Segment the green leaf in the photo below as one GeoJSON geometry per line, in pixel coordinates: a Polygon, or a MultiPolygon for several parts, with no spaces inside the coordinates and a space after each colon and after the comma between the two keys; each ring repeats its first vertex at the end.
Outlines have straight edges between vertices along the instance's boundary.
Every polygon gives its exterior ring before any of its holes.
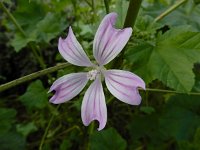
{"type": "Polygon", "coordinates": [[[149,43],[143,42],[144,43],[140,43],[140,44],[129,48],[127,53],[126,55],[126,59],[133,64],[132,67],[132,68],[134,72],[135,73],[141,77],[143,78],[146,83],[150,83],[151,81],[155,79],[155,77],[151,74],[151,70],[147,68],[149,67],[148,64],[151,59],[151,57],[152,51],[154,47],[153,45],[149,43]]]}
{"type": "Polygon", "coordinates": [[[97,131],[92,134],[90,140],[91,146],[91,150],[117,150],[115,149],[120,150],[125,150],[127,145],[126,142],[119,134],[114,128],[110,128],[105,130],[104,130],[100,132],[97,132],[97,131]]]}
{"type": "Polygon", "coordinates": [[[16,127],[18,133],[21,133],[24,137],[28,136],[31,132],[37,131],[37,128],[33,122],[29,122],[28,124],[17,124],[16,127]]]}
{"type": "Polygon", "coordinates": [[[154,113],[150,114],[152,115],[134,115],[132,121],[128,124],[129,133],[131,136],[132,141],[135,141],[141,138],[149,138],[153,140],[151,142],[155,143],[159,143],[159,142],[162,138],[163,140],[161,132],[157,129],[159,129],[159,124],[158,115],[157,115],[154,113]]]}
{"type": "Polygon", "coordinates": [[[25,150],[25,138],[20,135],[19,133],[15,132],[7,132],[3,134],[0,134],[0,149],[3,150],[25,150]]]}
{"type": "Polygon", "coordinates": [[[33,30],[38,21],[42,20],[45,15],[45,11],[46,7],[44,3],[43,2],[35,1],[31,1],[31,4],[29,1],[25,0],[18,0],[17,6],[13,14],[16,19],[23,28],[25,30],[27,30],[29,27],[29,31],[33,30]]]}
{"type": "Polygon", "coordinates": [[[158,37],[155,43],[142,43],[142,44],[129,49],[129,51],[127,55],[127,59],[131,62],[140,65],[136,69],[136,73],[142,76],[147,83],[154,79],[158,79],[164,83],[165,85],[178,91],[185,92],[190,92],[195,82],[194,75],[193,71],[192,71],[194,63],[200,61],[200,46],[199,41],[200,37],[200,33],[198,32],[187,31],[185,28],[175,28],[158,37]]]}
{"type": "Polygon", "coordinates": [[[200,4],[200,0],[194,0],[194,2],[196,5],[200,4]]]}
{"type": "Polygon", "coordinates": [[[142,106],[141,108],[140,106],[140,111],[141,111],[147,114],[151,114],[156,111],[155,110],[153,107],[147,106],[142,106]]]}
{"type": "Polygon", "coordinates": [[[16,113],[17,113],[15,109],[4,108],[0,108],[0,133],[6,133],[12,126],[12,125],[15,120],[16,113]]]}
{"type": "Polygon", "coordinates": [[[61,144],[59,150],[69,150],[72,144],[71,144],[69,139],[64,139],[61,144]]]}
{"type": "Polygon", "coordinates": [[[180,150],[199,150],[200,148],[200,127],[198,128],[197,129],[194,136],[192,141],[186,140],[188,141],[180,141],[178,142],[180,150]]]}
{"type": "Polygon", "coordinates": [[[26,93],[21,96],[20,97],[21,102],[28,108],[26,109],[38,108],[40,109],[45,107],[48,103],[47,104],[48,100],[47,92],[43,86],[41,81],[39,80],[36,81],[30,84],[26,92],[26,93]]]}
{"type": "Polygon", "coordinates": [[[44,42],[47,43],[52,39],[59,35],[59,33],[63,31],[67,26],[66,19],[61,17],[61,15],[59,14],[51,13],[47,13],[47,14],[42,20],[38,20],[38,22],[34,24],[34,28],[32,27],[33,25],[33,23],[27,25],[27,28],[24,29],[26,29],[27,37],[24,36],[20,33],[16,33],[14,39],[11,40],[11,44],[15,49],[16,52],[18,52],[30,42],[35,42],[40,43],[44,42]]]}
{"type": "Polygon", "coordinates": [[[21,33],[16,33],[14,37],[15,38],[11,40],[11,44],[14,48],[16,52],[18,52],[28,44],[29,42],[36,41],[37,37],[36,33],[35,32],[31,32],[33,33],[30,33],[28,37],[23,36],[21,33]]]}
{"type": "Polygon", "coordinates": [[[190,111],[186,110],[182,108],[176,107],[178,108],[173,108],[171,109],[165,114],[160,118],[160,122],[161,126],[163,129],[163,133],[167,138],[173,137],[178,140],[186,140],[190,138],[194,133],[195,129],[199,126],[200,126],[200,117],[190,111]]]}
{"type": "Polygon", "coordinates": [[[165,113],[161,116],[159,120],[162,130],[163,136],[170,138],[171,137],[175,138],[178,141],[191,139],[194,135],[197,128],[200,127],[200,120],[199,109],[200,105],[199,96],[177,95],[179,96],[172,96],[169,100],[165,108],[165,113]]]}
{"type": "Polygon", "coordinates": [[[50,1],[52,5],[52,8],[53,6],[55,10],[60,11],[66,9],[66,6],[72,3],[71,2],[70,0],[52,0],[50,1]]]}
{"type": "Polygon", "coordinates": [[[60,14],[50,13],[48,13],[44,18],[44,19],[37,23],[39,24],[36,25],[36,29],[35,33],[36,32],[38,36],[37,40],[38,42],[45,41],[47,43],[52,39],[54,38],[62,31],[67,27],[66,19],[64,17],[62,18],[60,14]]]}
{"type": "MultiPolygon", "coordinates": [[[[179,7],[163,18],[158,22],[161,26],[166,25],[170,27],[175,27],[185,25],[189,25],[194,29],[197,31],[200,31],[200,15],[199,17],[200,6],[198,5],[194,6],[196,5],[194,3],[198,4],[199,2],[199,0],[187,0],[183,5],[179,7]]],[[[144,16],[146,15],[151,16],[154,18],[155,18],[165,11],[171,4],[171,6],[177,2],[172,0],[168,1],[169,2],[159,0],[159,2],[149,1],[147,2],[146,0],[143,4],[142,15],[144,16]]]]}
{"type": "MultiPolygon", "coordinates": [[[[55,7],[59,7],[52,4],[53,5],[52,11],[49,7],[48,4],[38,1],[31,1],[31,3],[30,3],[26,0],[19,0],[17,7],[13,14],[19,24],[23,29],[26,35],[26,36],[21,35],[21,33],[19,33],[18,29],[15,29],[16,33],[11,41],[11,44],[14,48],[16,52],[19,52],[22,48],[26,47],[29,42],[43,43],[43,42],[47,43],[52,39],[58,36],[60,32],[62,32],[67,26],[66,20],[67,22],[66,15],[61,14],[59,11],[54,12],[53,8],[57,10],[55,7]],[[52,12],[49,11],[51,10],[52,12]]],[[[9,25],[12,23],[8,22],[9,23],[5,24],[10,30],[13,30],[13,26],[9,25]]],[[[59,2],[52,2],[55,3],[59,4],[59,2]]],[[[63,3],[67,3],[66,0],[65,2],[61,2],[63,3]]]]}
{"type": "MultiPolygon", "coordinates": [[[[148,146],[152,146],[152,149],[165,149],[163,148],[158,148],[158,146],[167,145],[169,146],[169,143],[166,143],[166,141],[170,141],[179,142],[186,141],[190,142],[191,139],[198,139],[197,131],[200,126],[200,117],[199,113],[200,103],[199,96],[178,95],[170,97],[170,98],[160,112],[153,113],[149,115],[147,114],[138,114],[134,115],[131,122],[129,123],[128,128],[129,132],[134,149],[136,148],[134,146],[139,146],[144,144],[140,140],[145,141],[148,146]]],[[[191,144],[193,143],[188,143],[191,144]]]]}

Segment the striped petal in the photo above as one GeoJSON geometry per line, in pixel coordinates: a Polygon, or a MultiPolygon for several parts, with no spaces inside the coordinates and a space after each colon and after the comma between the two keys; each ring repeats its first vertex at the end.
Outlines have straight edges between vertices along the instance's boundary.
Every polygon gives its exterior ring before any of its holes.
{"type": "Polygon", "coordinates": [[[82,120],[84,125],[87,126],[94,120],[98,120],[99,124],[99,126],[98,130],[102,130],[105,126],[107,121],[107,109],[106,107],[105,98],[102,86],[100,79],[101,78],[96,78],[96,79],[90,86],[86,92],[84,96],[82,104],[81,113],[82,120]]]}
{"type": "Polygon", "coordinates": [[[87,83],[88,79],[87,78],[87,73],[73,73],[66,75],[56,80],[51,87],[49,91],[50,92],[54,90],[56,91],[56,92],[52,98],[51,97],[50,102],[56,104],[63,103],[70,100],[80,93],[87,83]]]}
{"type": "Polygon", "coordinates": [[[134,74],[130,72],[121,70],[108,70],[104,72],[104,73],[106,85],[109,91],[118,99],[126,103],[133,105],[139,105],[141,102],[141,97],[139,93],[137,88],[140,87],[144,89],[145,89],[145,84],[143,80],[141,78],[134,74]]]}
{"type": "Polygon", "coordinates": [[[108,63],[116,57],[121,51],[124,47],[128,41],[132,33],[132,28],[119,29],[115,29],[114,26],[114,25],[116,21],[117,14],[115,13],[111,13],[107,15],[106,15],[102,21],[97,31],[94,39],[93,48],[93,54],[95,58],[99,65],[104,65],[108,63]]]}
{"type": "Polygon", "coordinates": [[[66,39],[59,38],[58,50],[65,60],[72,64],[79,66],[93,66],[92,62],[89,59],[84,51],[82,47],[75,37],[71,27],[69,27],[68,37],[67,35],[66,39]]]}

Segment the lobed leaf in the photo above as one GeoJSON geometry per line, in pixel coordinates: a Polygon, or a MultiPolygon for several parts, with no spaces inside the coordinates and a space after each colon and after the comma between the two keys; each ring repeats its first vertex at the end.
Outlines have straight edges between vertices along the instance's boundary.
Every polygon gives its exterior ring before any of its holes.
{"type": "Polygon", "coordinates": [[[27,93],[25,93],[19,98],[22,103],[27,107],[27,109],[39,108],[40,109],[45,107],[48,103],[48,98],[46,89],[44,88],[41,81],[40,80],[36,80],[36,81],[30,84],[26,92],[27,93]]]}
{"type": "Polygon", "coordinates": [[[120,150],[125,150],[127,145],[126,142],[119,134],[114,128],[109,128],[109,129],[101,131],[102,132],[97,132],[93,133],[90,139],[91,143],[91,150],[117,150],[115,149],[120,150]]]}
{"type": "Polygon", "coordinates": [[[155,43],[148,43],[146,42],[134,47],[129,49],[129,51],[127,55],[127,59],[134,64],[137,65],[136,69],[136,73],[143,77],[146,82],[148,83],[155,79],[159,79],[161,81],[167,86],[181,92],[190,92],[195,82],[194,74],[192,70],[194,63],[200,61],[200,45],[199,41],[200,37],[200,32],[196,32],[184,30],[180,30],[177,28],[175,28],[158,37],[155,43]]]}

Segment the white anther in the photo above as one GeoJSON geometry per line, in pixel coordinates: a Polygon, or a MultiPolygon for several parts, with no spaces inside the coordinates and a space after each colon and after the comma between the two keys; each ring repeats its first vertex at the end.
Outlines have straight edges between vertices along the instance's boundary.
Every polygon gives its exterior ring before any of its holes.
{"type": "Polygon", "coordinates": [[[95,80],[96,76],[97,76],[98,72],[97,70],[92,70],[88,72],[87,75],[87,79],[91,80],[95,80]]]}

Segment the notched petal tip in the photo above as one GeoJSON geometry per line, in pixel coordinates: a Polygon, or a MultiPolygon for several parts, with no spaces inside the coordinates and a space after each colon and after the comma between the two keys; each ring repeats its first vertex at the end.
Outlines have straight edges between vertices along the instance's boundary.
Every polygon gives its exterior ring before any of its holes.
{"type": "MultiPolygon", "coordinates": [[[[146,90],[146,86],[145,82],[141,79],[141,82],[139,86],[138,84],[138,88],[142,88],[144,90],[146,90]]],[[[139,90],[140,89],[138,89],[138,90],[139,90]]]]}
{"type": "Polygon", "coordinates": [[[70,35],[71,37],[73,33],[74,36],[73,31],[71,26],[69,26],[68,31],[66,38],[59,37],[59,42],[63,42],[67,40],[69,37],[70,35]]]}
{"type": "Polygon", "coordinates": [[[110,21],[111,25],[115,25],[117,17],[118,16],[117,13],[113,12],[109,13],[108,15],[106,15],[104,19],[106,20],[108,17],[109,20],[107,21],[110,21]]]}
{"type": "Polygon", "coordinates": [[[75,36],[71,27],[69,27],[69,29],[67,37],[64,39],[60,37],[58,41],[58,49],[60,53],[66,61],[67,61],[72,64],[79,66],[93,66],[92,62],[89,59],[83,49],[79,42],[77,40],[75,36]]]}
{"type": "Polygon", "coordinates": [[[111,13],[107,15],[106,15],[99,26],[99,27],[95,35],[93,46],[93,54],[95,58],[99,65],[104,65],[108,63],[114,59],[121,51],[124,47],[128,41],[132,33],[132,29],[131,28],[117,29],[115,27],[115,23],[117,18],[117,14],[115,13],[111,13]]]}
{"type": "Polygon", "coordinates": [[[141,102],[141,97],[139,93],[138,88],[139,87],[145,88],[145,84],[143,80],[141,78],[134,74],[128,71],[118,70],[112,69],[114,70],[107,70],[105,73],[104,72],[106,85],[109,91],[118,99],[128,104],[135,105],[139,105],[141,102]]]}
{"type": "Polygon", "coordinates": [[[50,88],[49,92],[54,91],[55,91],[55,94],[51,97],[50,102],[54,104],[57,104],[66,102],[70,100],[76,96],[80,93],[87,83],[88,79],[87,78],[87,73],[83,72],[81,73],[72,73],[64,76],[56,80],[50,88]]]}
{"type": "Polygon", "coordinates": [[[98,126],[97,130],[100,131],[105,128],[106,124],[105,125],[100,123],[99,121],[99,128],[98,126]]]}
{"type": "Polygon", "coordinates": [[[86,92],[83,99],[81,110],[81,115],[83,123],[86,126],[88,126],[92,121],[97,120],[99,123],[99,128],[96,130],[101,130],[105,127],[107,120],[107,110],[105,101],[105,97],[103,91],[102,85],[99,78],[96,78],[95,80],[90,86],[86,92]]]}
{"type": "Polygon", "coordinates": [[[91,121],[86,123],[86,122],[83,121],[84,126],[89,126],[90,123],[94,122],[98,122],[99,126],[97,129],[99,131],[105,128],[106,125],[107,124],[102,122],[102,124],[100,120],[99,122],[99,119],[92,119],[91,121]]]}
{"type": "Polygon", "coordinates": [[[59,104],[55,102],[57,101],[56,100],[58,96],[55,92],[55,96],[54,94],[50,99],[49,102],[55,104],[59,104]]]}
{"type": "Polygon", "coordinates": [[[61,46],[62,42],[64,42],[64,39],[61,37],[59,37],[58,44],[59,45],[61,46]]]}

